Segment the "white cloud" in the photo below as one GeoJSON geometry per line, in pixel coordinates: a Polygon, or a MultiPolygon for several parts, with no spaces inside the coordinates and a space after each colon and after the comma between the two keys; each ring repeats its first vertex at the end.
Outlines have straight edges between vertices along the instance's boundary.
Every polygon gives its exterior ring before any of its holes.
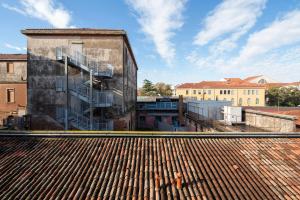
{"type": "Polygon", "coordinates": [[[144,34],[148,37],[153,41],[157,51],[161,57],[170,63],[175,56],[175,49],[174,45],[171,41],[172,35],[173,37],[175,31],[182,27],[183,23],[182,14],[187,0],[131,0],[126,0],[129,6],[133,8],[137,15],[138,21],[144,34]]]}
{"type": "Polygon", "coordinates": [[[71,15],[69,11],[68,11],[60,5],[55,5],[54,0],[19,0],[21,4],[20,8],[13,6],[5,4],[2,4],[3,7],[14,11],[24,15],[33,17],[41,20],[46,21],[54,27],[57,28],[63,28],[70,27],[71,15]]]}
{"type": "Polygon", "coordinates": [[[205,18],[204,23],[204,28],[197,35],[194,40],[194,43],[198,45],[203,46],[217,39],[221,39],[224,40],[220,42],[216,48],[222,50],[228,48],[235,48],[235,42],[243,35],[249,31],[251,27],[253,27],[258,17],[261,15],[266,3],[266,0],[225,0],[220,4],[205,18]]]}
{"type": "Polygon", "coordinates": [[[5,46],[5,47],[18,51],[25,51],[28,49],[26,47],[22,47],[16,46],[6,43],[5,46]]]}
{"type": "Polygon", "coordinates": [[[271,50],[289,45],[292,45],[300,42],[300,11],[296,10],[288,13],[280,19],[275,21],[267,27],[257,32],[250,35],[246,44],[243,48],[235,62],[238,63],[243,63],[267,52],[271,50]]]}
{"type": "Polygon", "coordinates": [[[14,11],[20,13],[18,14],[27,15],[25,14],[27,13],[22,10],[13,6],[7,5],[9,4],[2,3],[2,7],[3,7],[9,10],[14,11]]]}

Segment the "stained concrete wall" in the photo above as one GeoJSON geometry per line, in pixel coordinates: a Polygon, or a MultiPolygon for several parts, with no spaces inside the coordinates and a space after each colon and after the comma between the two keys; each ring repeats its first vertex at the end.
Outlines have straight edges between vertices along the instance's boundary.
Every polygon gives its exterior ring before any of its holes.
{"type": "Polygon", "coordinates": [[[27,62],[25,61],[15,61],[11,60],[13,61],[0,61],[0,81],[3,82],[21,82],[26,81],[27,77],[27,62]],[[14,69],[13,73],[7,73],[7,63],[13,63],[14,67],[14,69]]]}
{"type": "MultiPolygon", "coordinates": [[[[112,90],[114,91],[114,103],[112,108],[106,111],[110,117],[116,120],[122,118],[128,118],[127,115],[134,115],[134,110],[126,109],[128,101],[125,101],[124,96],[128,96],[128,92],[124,90],[125,78],[129,80],[133,83],[132,79],[136,79],[136,67],[134,64],[134,70],[130,67],[132,69],[133,73],[124,74],[124,38],[121,36],[74,36],[64,35],[59,36],[55,35],[51,36],[46,36],[32,35],[28,37],[28,47],[27,47],[29,56],[28,63],[28,110],[31,115],[47,115],[55,119],[56,107],[65,105],[66,97],[64,92],[57,92],[55,84],[58,78],[63,78],[64,72],[64,65],[55,61],[55,49],[62,46],[66,47],[73,48],[73,43],[82,44],[82,52],[90,58],[114,65],[114,74],[112,80],[105,82],[105,89],[112,90]]],[[[73,68],[69,67],[70,77],[80,76],[80,71],[73,68]]],[[[136,84],[131,84],[127,87],[136,91],[136,84]]],[[[135,101],[130,99],[134,105],[135,105],[135,101]]],[[[135,116],[133,116],[133,121],[135,121],[135,116]]]]}
{"type": "Polygon", "coordinates": [[[268,131],[277,132],[292,132],[296,131],[295,118],[296,120],[296,118],[292,116],[279,114],[264,112],[254,110],[246,109],[245,112],[245,119],[246,125],[247,125],[263,129],[268,131]]]}
{"type": "Polygon", "coordinates": [[[14,113],[18,112],[18,109],[22,109],[22,110],[26,109],[27,101],[27,85],[26,81],[27,77],[27,62],[25,61],[20,61],[10,60],[4,61],[0,61],[0,126],[3,125],[3,120],[4,120],[10,115],[14,113]],[[15,93],[15,102],[11,103],[7,103],[7,89],[14,89],[15,93]],[[7,63],[13,63],[13,73],[7,73],[7,63]]]}

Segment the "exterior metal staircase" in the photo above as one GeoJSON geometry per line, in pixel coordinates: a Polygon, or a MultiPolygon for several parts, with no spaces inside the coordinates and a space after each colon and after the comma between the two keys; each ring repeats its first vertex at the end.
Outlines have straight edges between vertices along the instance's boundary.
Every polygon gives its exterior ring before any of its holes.
{"type": "MultiPolygon", "coordinates": [[[[89,118],[85,116],[80,113],[76,112],[72,110],[69,110],[69,121],[71,125],[81,130],[90,130],[90,126],[91,126],[89,118]]],[[[102,131],[109,130],[113,130],[113,120],[107,120],[93,119],[92,122],[92,130],[98,130],[102,131]]]]}
{"type": "Polygon", "coordinates": [[[81,99],[81,100],[87,102],[85,103],[90,103],[91,101],[90,97],[92,96],[92,100],[94,108],[95,107],[111,107],[113,104],[113,92],[108,90],[101,91],[96,89],[93,90],[92,95],[90,95],[90,90],[89,86],[84,84],[85,83],[76,83],[76,81],[75,80],[71,80],[70,82],[69,80],[69,86],[70,94],[81,99]]]}
{"type": "Polygon", "coordinates": [[[92,72],[93,76],[96,76],[104,78],[112,78],[113,74],[113,66],[110,64],[106,64],[102,62],[93,60],[84,55],[77,51],[73,50],[69,48],[61,47],[57,47],[56,50],[56,60],[64,63],[66,56],[69,64],[75,67],[81,68],[83,70],[89,73],[92,72]]]}
{"type": "MultiPolygon", "coordinates": [[[[56,59],[57,61],[65,64],[65,84],[67,93],[75,97],[88,104],[89,104],[89,109],[90,117],[86,117],[83,113],[76,112],[76,110],[69,105],[68,100],[66,102],[64,117],[65,129],[67,130],[70,124],[74,127],[83,130],[113,130],[113,120],[101,119],[93,116],[93,112],[95,108],[101,108],[110,107],[113,105],[114,97],[113,92],[109,90],[101,90],[94,88],[94,84],[93,80],[103,80],[112,78],[113,74],[113,69],[112,65],[90,59],[86,56],[72,49],[63,47],[57,47],[56,50],[56,59]],[[75,67],[79,69],[83,72],[89,73],[89,81],[84,82],[83,77],[75,79],[68,78],[68,70],[67,66],[75,67]]],[[[103,110],[99,110],[102,112],[101,116],[103,116],[103,110]]]]}

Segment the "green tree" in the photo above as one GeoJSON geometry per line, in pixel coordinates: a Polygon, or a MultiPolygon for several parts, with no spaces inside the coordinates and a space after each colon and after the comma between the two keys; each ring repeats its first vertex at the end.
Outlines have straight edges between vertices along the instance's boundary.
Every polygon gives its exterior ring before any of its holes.
{"type": "Polygon", "coordinates": [[[156,89],[152,82],[146,79],[143,82],[143,87],[142,87],[140,92],[141,96],[157,96],[158,94],[156,89]]]}
{"type": "Polygon", "coordinates": [[[287,88],[283,87],[281,88],[273,88],[269,89],[266,93],[267,103],[269,106],[279,106],[285,106],[292,107],[300,105],[300,90],[296,88],[287,88]]]}
{"type": "Polygon", "coordinates": [[[172,92],[171,85],[163,83],[164,82],[158,82],[160,83],[156,83],[155,86],[156,89],[158,94],[161,96],[172,96],[172,92]]]}

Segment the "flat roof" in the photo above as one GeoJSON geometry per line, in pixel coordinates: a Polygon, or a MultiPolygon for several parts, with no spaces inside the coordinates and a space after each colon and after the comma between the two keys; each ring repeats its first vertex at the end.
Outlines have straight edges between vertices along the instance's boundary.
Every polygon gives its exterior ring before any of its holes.
{"type": "Polygon", "coordinates": [[[44,36],[53,35],[93,35],[112,36],[123,36],[125,41],[127,44],[137,69],[138,69],[138,67],[132,48],[126,31],[121,29],[104,29],[84,28],[65,28],[61,29],[57,28],[52,28],[54,29],[27,29],[21,30],[21,33],[28,36],[37,35],[46,35],[44,36]]]}
{"type": "Polygon", "coordinates": [[[27,61],[27,54],[0,54],[0,61],[27,61]]]}
{"type": "Polygon", "coordinates": [[[143,199],[166,198],[183,199],[187,198],[206,199],[300,199],[300,172],[299,168],[300,150],[300,138],[174,138],[170,137],[166,138],[155,137],[151,138],[133,137],[104,137],[100,138],[94,137],[87,138],[83,137],[24,137],[18,136],[8,137],[0,136],[0,199],[22,199],[31,198],[49,199],[55,197],[61,199],[69,198],[88,199],[134,199],[143,199]],[[180,173],[182,177],[182,189],[177,189],[175,173],[180,173]]]}

